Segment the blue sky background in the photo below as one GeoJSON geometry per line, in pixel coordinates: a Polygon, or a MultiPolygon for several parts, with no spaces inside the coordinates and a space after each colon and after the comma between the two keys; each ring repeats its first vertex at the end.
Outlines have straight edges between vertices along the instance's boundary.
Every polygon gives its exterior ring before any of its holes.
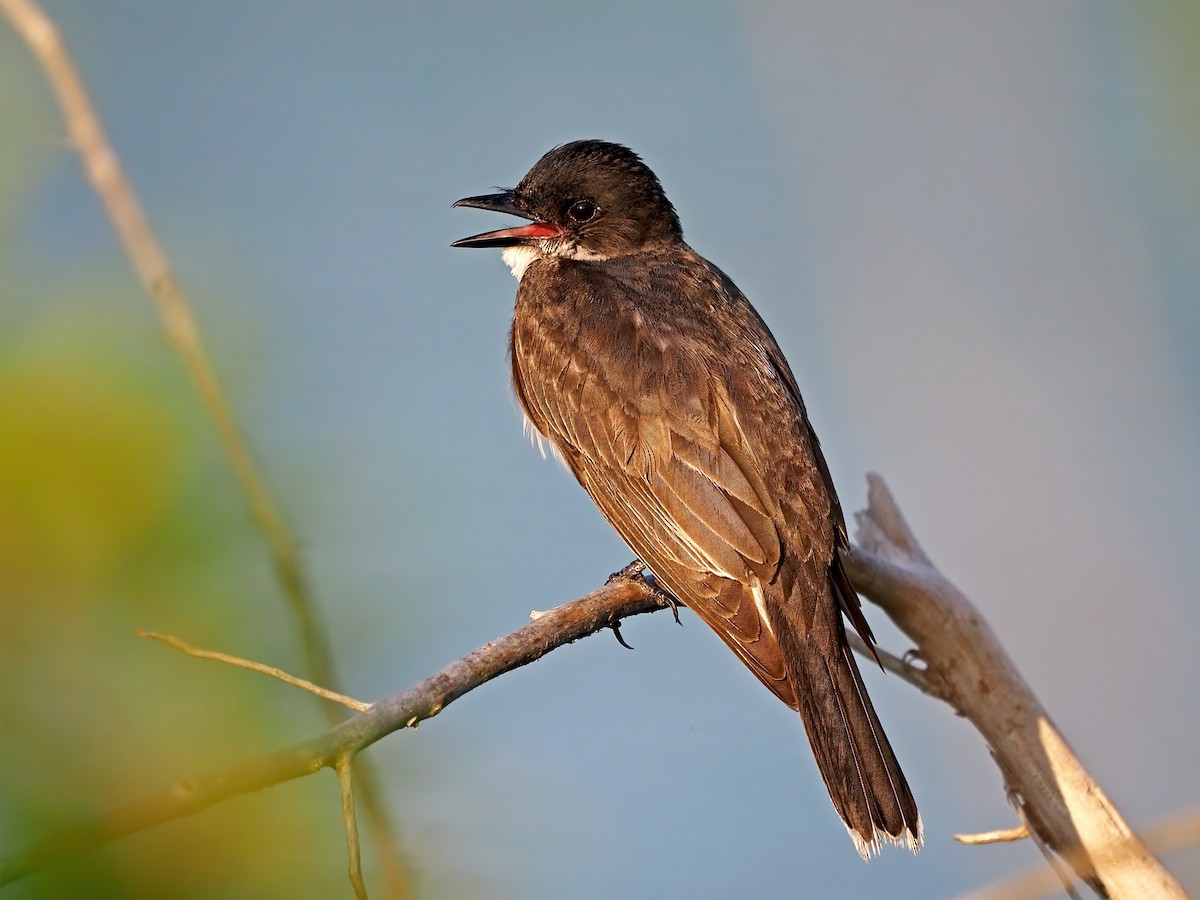
{"type": "MultiPolygon", "coordinates": [[[[496,254],[451,250],[451,240],[492,226],[485,214],[449,208],[456,198],[515,183],[546,148],[581,136],[627,142],[659,173],[693,246],[726,270],[756,304],[792,362],[848,510],[862,507],[865,470],[882,471],[933,558],[980,607],[1086,764],[1136,827],[1197,803],[1200,489],[1200,93],[1194,8],[1185,4],[717,3],[180,3],[48,1],[132,179],[193,302],[220,374],[305,551],[349,692],[368,699],[395,692],[546,608],[591,590],[630,556],[565,471],[529,450],[508,384],[505,342],[515,284],[496,254]]],[[[372,749],[427,895],[508,897],[919,897],[952,895],[1039,860],[1034,846],[959,847],[949,835],[1012,825],[999,777],[979,737],[945,708],[878,672],[866,678],[923,810],[928,846],[917,859],[894,850],[863,866],[831,810],[797,719],[765,692],[697,621],[656,615],[627,623],[631,654],[603,635],[562,650],[463,699],[435,720],[372,749]]],[[[61,322],[119,321],[106,353],[151,354],[162,341],[94,196],[84,183],[39,76],[7,27],[0,29],[4,103],[5,200],[3,341],[9,360],[61,322]],[[102,303],[81,288],[103,281],[102,303]]],[[[246,528],[235,617],[224,648],[297,669],[300,658],[252,533],[246,528]]],[[[193,494],[216,497],[215,521],[244,519],[211,438],[201,429],[187,449],[204,473],[193,494]]],[[[171,581],[156,604],[140,609],[137,623],[197,639],[197,609],[174,602],[171,581]]],[[[314,732],[317,718],[304,703],[263,688],[290,715],[261,750],[314,732]]],[[[50,613],[15,637],[51,669],[63,638],[50,613]]],[[[209,670],[165,660],[185,691],[202,694],[209,670]]],[[[342,849],[336,838],[308,848],[340,880],[342,849]]],[[[39,710],[21,727],[73,730],[60,711],[39,710]]],[[[1194,852],[1169,862],[1196,889],[1200,865],[1194,852]]],[[[216,762],[200,752],[194,764],[168,759],[163,779],[216,762]]],[[[7,814],[5,845],[27,838],[26,821],[7,814]]],[[[908,646],[868,609],[889,650],[908,646]]],[[[232,874],[223,896],[251,895],[232,874]]],[[[130,639],[117,654],[147,654],[130,639]]]]}

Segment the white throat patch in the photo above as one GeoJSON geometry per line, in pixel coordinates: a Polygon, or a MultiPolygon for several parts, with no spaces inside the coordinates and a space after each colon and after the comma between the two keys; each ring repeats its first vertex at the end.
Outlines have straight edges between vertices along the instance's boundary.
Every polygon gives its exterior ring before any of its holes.
{"type": "Polygon", "coordinates": [[[540,258],[542,254],[538,248],[527,245],[506,247],[502,251],[502,259],[510,268],[514,277],[520,281],[525,271],[530,264],[540,258]]]}
{"type": "Polygon", "coordinates": [[[611,257],[584,249],[576,244],[571,244],[561,241],[549,241],[534,245],[521,245],[504,248],[502,252],[502,259],[510,268],[514,277],[519,281],[530,264],[539,259],[549,257],[586,261],[602,261],[611,257]]]}

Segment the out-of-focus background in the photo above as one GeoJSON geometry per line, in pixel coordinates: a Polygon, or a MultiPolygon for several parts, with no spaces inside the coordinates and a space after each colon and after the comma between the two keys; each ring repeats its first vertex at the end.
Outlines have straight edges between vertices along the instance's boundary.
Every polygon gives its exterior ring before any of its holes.
{"type": "MultiPolygon", "coordinates": [[[[793,363],[848,511],[862,507],[865,470],[883,472],[931,555],[981,608],[1085,762],[1136,827],[1198,803],[1200,640],[1200,13],[1194,3],[591,4],[189,3],[47,1],[194,305],[222,379],[302,545],[349,692],[366,699],[393,693],[546,608],[591,590],[630,556],[563,469],[529,450],[509,388],[504,344],[515,284],[496,254],[447,246],[497,220],[449,203],[515,181],[550,146],[584,136],[628,142],[660,174],[693,246],[724,268],[755,302],[793,363]]],[[[72,155],[44,80],[9,27],[0,24],[0,208],[3,623],[0,836],[4,851],[179,777],[314,734],[322,725],[310,697],[247,673],[191,660],[131,636],[139,625],[295,670],[302,666],[294,629],[209,424],[72,155]]],[[[946,708],[875,671],[869,686],[923,808],[928,845],[917,859],[895,849],[864,866],[832,813],[799,725],[692,616],[653,615],[626,623],[633,654],[598,635],[473,693],[424,726],[373,747],[419,895],[434,897],[931,897],[959,892],[1039,861],[1030,844],[961,847],[949,835],[1014,824],[981,739],[946,708]]],[[[4,896],[346,897],[336,784],[321,774],[120,842],[6,889],[4,896]]],[[[1200,891],[1200,856],[1194,851],[1167,860],[1191,889],[1200,891]]],[[[871,617],[889,650],[907,649],[877,611],[871,617]]],[[[367,845],[368,880],[378,887],[378,858],[367,845]]]]}

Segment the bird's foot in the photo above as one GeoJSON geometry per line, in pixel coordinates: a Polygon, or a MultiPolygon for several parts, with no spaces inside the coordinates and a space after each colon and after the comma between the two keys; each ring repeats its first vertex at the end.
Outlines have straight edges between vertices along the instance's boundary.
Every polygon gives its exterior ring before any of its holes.
{"type": "Polygon", "coordinates": [[[679,613],[679,600],[661,585],[653,574],[647,572],[645,564],[639,559],[635,559],[629,564],[613,574],[606,581],[607,585],[619,580],[634,581],[639,583],[647,589],[661,606],[670,609],[677,624],[681,624],[679,613]]]}
{"type": "Polygon", "coordinates": [[[642,578],[642,574],[645,570],[646,566],[640,559],[634,559],[631,563],[610,575],[606,580],[607,585],[619,580],[635,580],[642,578]]]}

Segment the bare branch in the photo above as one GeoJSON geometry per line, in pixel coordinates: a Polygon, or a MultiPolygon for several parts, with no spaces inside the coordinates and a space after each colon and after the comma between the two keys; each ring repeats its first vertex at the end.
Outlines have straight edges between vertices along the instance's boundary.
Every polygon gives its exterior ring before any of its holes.
{"type": "Polygon", "coordinates": [[[369,704],[336,692],[325,689],[309,681],[291,675],[275,667],[216,651],[195,647],[174,636],[135,628],[135,636],[156,640],[195,658],[206,659],[220,662],[264,674],[323,698],[333,701],[356,711],[363,711],[369,708],[369,704]]]}
{"type": "MultiPolygon", "coordinates": [[[[184,363],[215,426],[226,455],[254,518],[269,546],[278,578],[298,628],[309,673],[319,683],[336,690],[338,681],[327,639],[294,541],[257,466],[211,364],[185,292],[175,278],[167,258],[119,162],[56,27],[33,0],[0,0],[0,8],[42,67],[61,106],[70,141],[117,234],[136,273],[157,310],[169,342],[184,363]]],[[[391,896],[398,898],[408,896],[408,877],[393,826],[376,787],[376,777],[365,761],[359,761],[359,786],[385,862],[391,896]]],[[[331,726],[339,720],[339,711],[323,703],[322,711],[331,726]]]]}
{"type": "Polygon", "coordinates": [[[865,659],[874,662],[876,656],[884,669],[897,675],[910,684],[931,696],[938,697],[931,688],[923,670],[888,651],[878,646],[871,650],[857,633],[848,630],[846,636],[852,649],[865,659]]]}
{"type": "Polygon", "coordinates": [[[343,823],[346,836],[348,858],[348,874],[357,900],[367,900],[367,894],[361,868],[361,856],[353,793],[353,757],[348,753],[338,757],[334,765],[340,786],[343,823]]]}
{"type": "Polygon", "coordinates": [[[619,580],[580,599],[548,611],[519,630],[479,648],[419,684],[383,700],[310,740],[172,785],[165,790],[40,841],[0,862],[0,884],[6,884],[40,869],[53,860],[107,844],[119,837],[197,812],[224,800],[311,774],[365,748],[386,735],[432,717],[462,695],[504,673],[536,661],[551,650],[604,629],[622,619],[663,608],[660,596],[641,581],[619,580]]]}
{"type": "Polygon", "coordinates": [[[931,691],[972,722],[987,742],[1006,784],[1031,832],[1073,868],[1077,876],[1101,895],[1117,898],[1184,897],[1183,890],[1126,823],[1120,813],[1086,771],[1009,658],[979,611],[933,566],[916,541],[881,477],[870,475],[867,510],[857,514],[859,547],[845,559],[856,588],[882,607],[915,644],[926,664],[924,674],[931,691]]]}
{"type": "Polygon", "coordinates": [[[932,564],[887,488],[881,476],[875,473],[868,473],[869,506],[868,510],[858,514],[856,520],[859,530],[856,536],[860,544],[868,546],[875,555],[891,560],[913,562],[928,566],[932,564]]]}

